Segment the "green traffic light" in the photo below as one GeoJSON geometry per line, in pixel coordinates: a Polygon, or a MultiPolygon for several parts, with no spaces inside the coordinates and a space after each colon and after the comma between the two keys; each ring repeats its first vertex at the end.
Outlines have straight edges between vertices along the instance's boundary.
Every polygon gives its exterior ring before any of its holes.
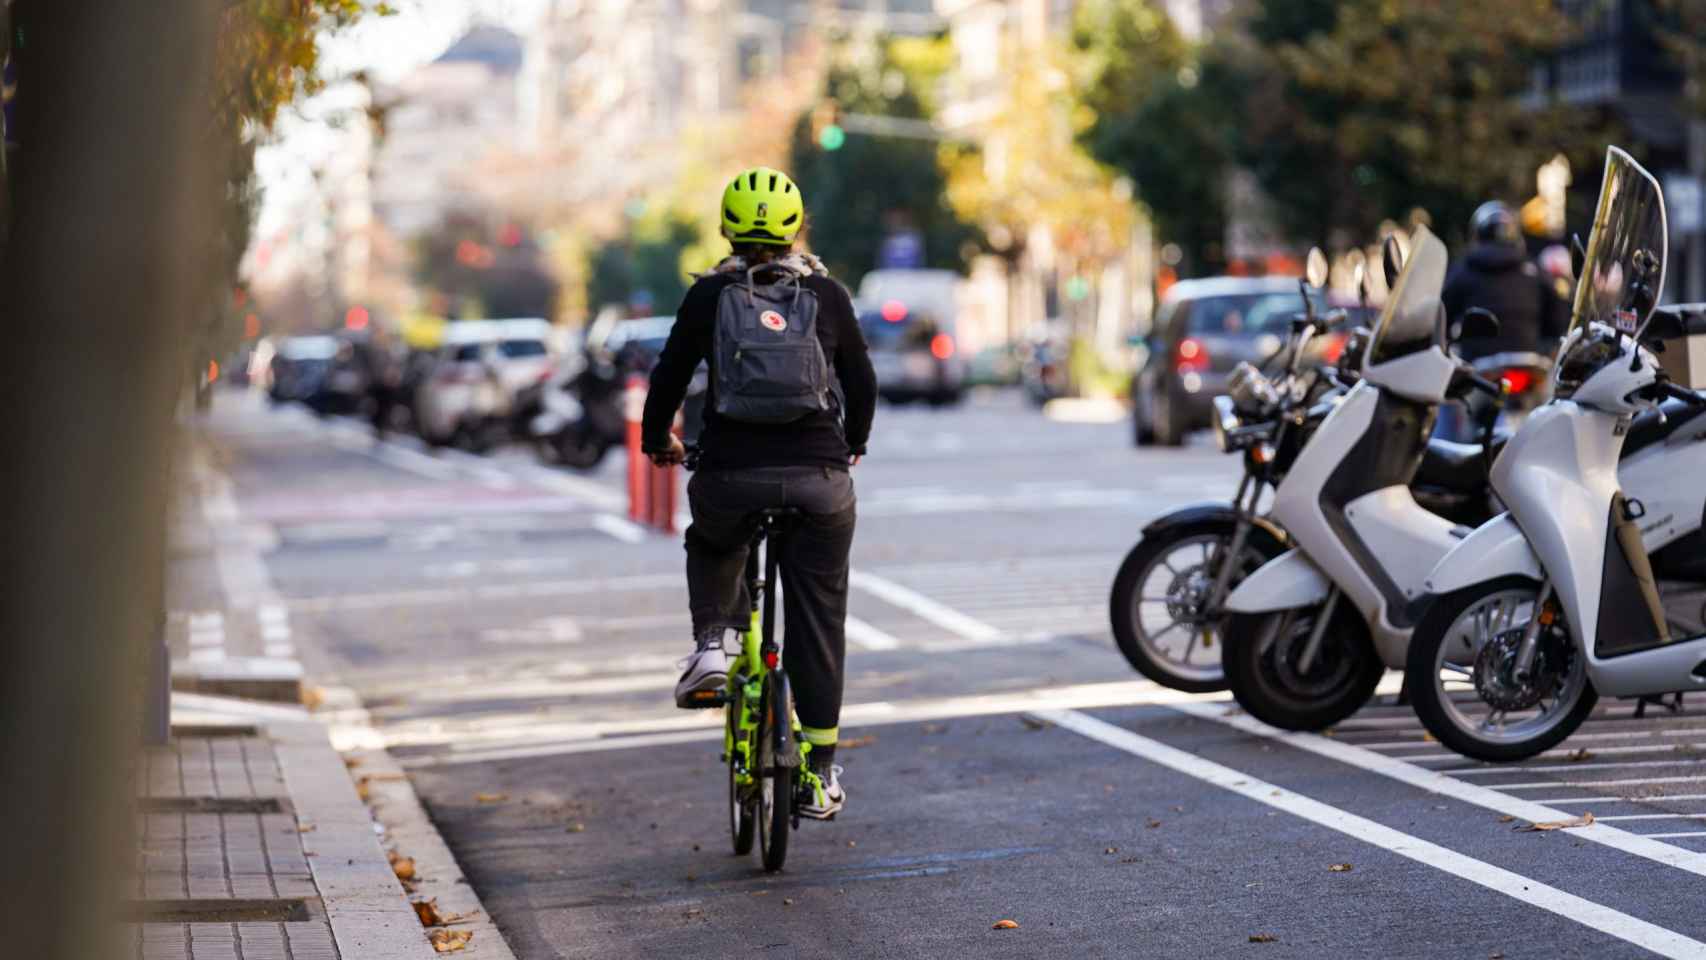
{"type": "Polygon", "coordinates": [[[819,141],[821,147],[827,151],[834,151],[840,149],[846,142],[846,132],[840,125],[830,124],[824,127],[820,134],[819,141]]]}

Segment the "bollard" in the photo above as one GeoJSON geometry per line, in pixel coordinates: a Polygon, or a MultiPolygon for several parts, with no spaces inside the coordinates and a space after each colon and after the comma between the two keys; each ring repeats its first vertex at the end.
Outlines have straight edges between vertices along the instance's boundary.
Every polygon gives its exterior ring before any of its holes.
{"type": "Polygon", "coordinates": [[[629,520],[645,524],[648,518],[646,506],[649,496],[651,464],[642,451],[642,423],[646,392],[646,381],[638,375],[630,375],[626,383],[624,398],[628,463],[629,520]]]}

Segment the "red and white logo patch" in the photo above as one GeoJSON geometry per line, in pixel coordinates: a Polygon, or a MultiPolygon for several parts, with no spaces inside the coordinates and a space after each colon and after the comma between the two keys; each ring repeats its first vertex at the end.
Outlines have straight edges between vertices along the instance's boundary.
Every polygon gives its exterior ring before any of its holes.
{"type": "Polygon", "coordinates": [[[763,326],[773,331],[780,332],[786,329],[787,325],[787,319],[775,311],[771,311],[767,310],[760,315],[760,321],[763,326]]]}

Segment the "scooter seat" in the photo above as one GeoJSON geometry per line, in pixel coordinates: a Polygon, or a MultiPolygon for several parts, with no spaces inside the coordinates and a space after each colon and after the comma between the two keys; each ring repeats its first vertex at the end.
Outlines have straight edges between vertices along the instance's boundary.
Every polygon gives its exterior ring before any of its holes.
{"type": "MultiPolygon", "coordinates": [[[[1476,493],[1487,485],[1481,445],[1458,443],[1436,438],[1429,440],[1413,482],[1417,485],[1462,493],[1476,493]]],[[[1495,459],[1506,441],[1505,436],[1494,439],[1493,454],[1495,459]]]]}

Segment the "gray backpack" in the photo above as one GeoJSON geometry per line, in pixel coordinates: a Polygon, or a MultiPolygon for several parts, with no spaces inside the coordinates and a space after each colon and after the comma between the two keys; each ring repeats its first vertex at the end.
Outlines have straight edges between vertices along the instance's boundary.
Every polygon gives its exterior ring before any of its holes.
{"type": "Polygon", "coordinates": [[[713,344],[711,374],[714,379],[715,413],[736,421],[768,424],[785,423],[831,409],[831,376],[816,330],[819,301],[792,273],[772,283],[754,283],[754,273],[769,266],[761,264],[747,271],[746,282],[729,284],[720,294],[713,344]]]}

